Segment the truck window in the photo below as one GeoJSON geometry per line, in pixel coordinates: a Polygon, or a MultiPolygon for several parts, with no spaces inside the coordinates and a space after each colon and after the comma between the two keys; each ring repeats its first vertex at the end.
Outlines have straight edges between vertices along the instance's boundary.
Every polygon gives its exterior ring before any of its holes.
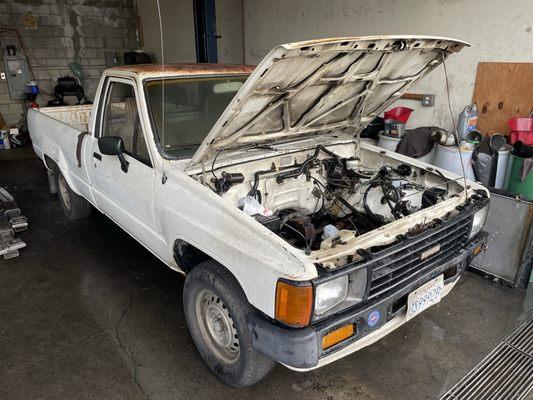
{"type": "Polygon", "coordinates": [[[148,105],[157,137],[164,156],[170,158],[187,158],[192,156],[248,77],[248,74],[229,77],[175,78],[162,80],[150,80],[145,83],[148,105]]]}
{"type": "Polygon", "coordinates": [[[132,85],[121,82],[111,82],[110,84],[108,97],[103,116],[102,125],[101,136],[118,136],[122,138],[124,142],[126,153],[151,167],[150,158],[139,117],[134,88],[132,85]]]}

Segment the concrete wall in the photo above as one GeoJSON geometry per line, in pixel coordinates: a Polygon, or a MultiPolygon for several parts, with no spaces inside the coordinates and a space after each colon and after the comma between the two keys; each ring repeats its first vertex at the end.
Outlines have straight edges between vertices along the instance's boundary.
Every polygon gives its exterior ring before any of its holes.
{"type": "MultiPolygon", "coordinates": [[[[451,56],[447,63],[454,118],[472,100],[477,64],[481,61],[502,61],[533,62],[533,0],[378,0],[374,1],[358,0],[265,0],[245,0],[245,51],[247,63],[257,63],[276,44],[321,37],[385,34],[417,34],[447,36],[464,40],[471,43],[473,47],[464,49],[461,53],[451,56]]],[[[411,92],[436,94],[436,105],[431,108],[423,108],[413,101],[401,101],[396,104],[416,108],[407,127],[435,124],[451,130],[452,124],[446,101],[443,70],[441,66],[416,86],[411,92]]]]}
{"type": "MultiPolygon", "coordinates": [[[[195,62],[196,58],[194,25],[193,10],[193,0],[160,0],[161,20],[163,35],[163,43],[165,62],[169,63],[182,62],[195,62]]],[[[161,45],[160,24],[157,4],[156,0],[138,0],[138,11],[141,22],[144,44],[143,48],[151,57],[153,62],[161,62],[161,45]]]]}
{"type": "MultiPolygon", "coordinates": [[[[160,0],[165,62],[169,63],[182,62],[196,62],[193,0],[160,0]]],[[[241,0],[216,0],[216,17],[217,33],[222,36],[218,41],[218,62],[223,63],[242,63],[243,52],[241,0]]],[[[144,49],[156,63],[161,61],[161,45],[159,20],[156,0],[139,0],[138,5],[144,40],[144,49]]]]}
{"type": "MultiPolygon", "coordinates": [[[[84,77],[83,85],[89,97],[92,98],[101,73],[106,66],[106,52],[121,54],[136,47],[135,36],[135,23],[132,0],[11,0],[14,22],[22,43],[10,33],[6,1],[0,3],[0,22],[2,26],[2,48],[9,44],[13,44],[18,48],[24,48],[34,78],[43,92],[53,93],[56,78],[68,75],[73,76],[68,66],[73,60],[82,66],[84,77]],[[24,21],[29,12],[37,20],[36,29],[26,27],[24,21]]],[[[9,99],[6,81],[0,81],[0,111],[8,123],[16,123],[22,113],[21,102],[9,99]]],[[[41,95],[38,100],[44,105],[51,96],[41,95]]]]}
{"type": "Polygon", "coordinates": [[[218,41],[218,58],[220,63],[227,63],[242,64],[244,59],[243,42],[242,10],[243,0],[216,0],[216,16],[217,32],[221,37],[218,41]]]}

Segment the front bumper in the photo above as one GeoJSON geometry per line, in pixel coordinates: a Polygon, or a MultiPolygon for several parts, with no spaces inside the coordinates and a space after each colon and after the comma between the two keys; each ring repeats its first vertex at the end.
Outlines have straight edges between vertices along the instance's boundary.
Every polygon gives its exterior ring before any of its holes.
{"type": "Polygon", "coordinates": [[[306,328],[298,329],[291,329],[280,326],[257,315],[250,316],[248,322],[251,333],[253,347],[264,354],[295,370],[305,371],[320,367],[354,352],[375,342],[406,322],[405,315],[408,294],[425,283],[444,273],[445,277],[443,296],[449,292],[470,263],[476,250],[486,245],[488,237],[488,232],[480,232],[463,248],[457,251],[453,258],[415,280],[402,289],[374,302],[352,308],[306,328]],[[332,347],[325,350],[321,347],[322,338],[327,334],[349,323],[356,324],[356,334],[332,347]],[[367,323],[370,313],[381,316],[376,324],[371,326],[367,323]],[[450,271],[455,268],[455,274],[449,276],[450,271]]]}

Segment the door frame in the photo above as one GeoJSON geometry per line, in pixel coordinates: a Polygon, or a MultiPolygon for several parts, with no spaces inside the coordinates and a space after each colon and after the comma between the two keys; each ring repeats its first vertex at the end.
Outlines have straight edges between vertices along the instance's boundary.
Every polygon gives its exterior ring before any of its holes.
{"type": "MultiPolygon", "coordinates": [[[[96,141],[102,136],[102,124],[106,108],[110,94],[110,90],[113,83],[120,83],[127,84],[133,87],[139,123],[143,133],[143,139],[148,152],[150,167],[155,169],[154,158],[149,141],[147,139],[147,132],[152,133],[149,129],[150,127],[145,126],[145,122],[142,116],[141,104],[140,103],[141,98],[139,94],[136,82],[133,78],[114,76],[107,76],[102,87],[102,93],[99,99],[93,135],[96,141]]],[[[134,154],[127,152],[128,156],[146,164],[144,161],[138,159],[134,154]]]]}
{"type": "Polygon", "coordinates": [[[215,0],[193,0],[195,37],[196,45],[196,52],[197,62],[202,63],[218,63],[217,45],[217,41],[221,36],[217,34],[216,23],[216,15],[215,0]]]}

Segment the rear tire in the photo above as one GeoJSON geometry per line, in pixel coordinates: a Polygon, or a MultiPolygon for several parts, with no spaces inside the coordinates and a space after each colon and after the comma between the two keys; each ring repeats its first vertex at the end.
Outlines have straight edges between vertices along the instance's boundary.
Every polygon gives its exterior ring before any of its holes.
{"type": "Polygon", "coordinates": [[[255,350],[252,346],[250,333],[247,322],[247,316],[254,311],[234,277],[221,265],[212,260],[200,264],[189,273],[185,282],[183,298],[185,315],[190,334],[200,355],[214,374],[224,383],[235,388],[241,388],[253,385],[269,374],[275,366],[276,362],[255,350]]]}
{"type": "Polygon", "coordinates": [[[65,216],[72,220],[79,220],[88,217],[92,211],[92,207],[90,203],[82,197],[76,194],[69,186],[62,173],[58,171],[57,174],[57,187],[59,200],[65,216]]]}

